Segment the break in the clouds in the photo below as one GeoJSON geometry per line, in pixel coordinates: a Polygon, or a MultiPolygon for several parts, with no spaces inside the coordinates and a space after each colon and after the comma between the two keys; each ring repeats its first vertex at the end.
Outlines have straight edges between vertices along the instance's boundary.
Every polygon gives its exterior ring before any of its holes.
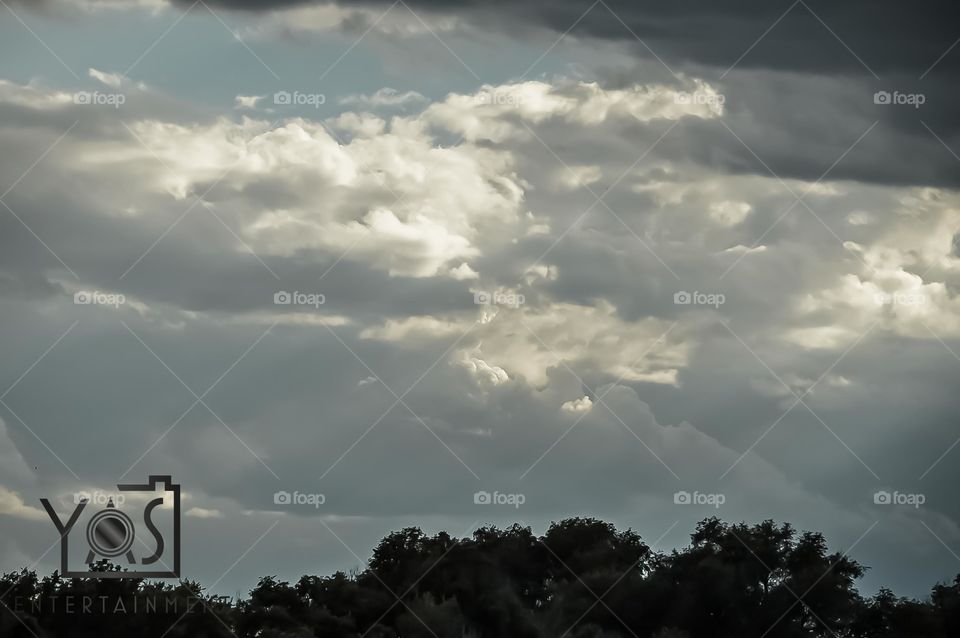
{"type": "Polygon", "coordinates": [[[602,516],[654,539],[680,520],[669,546],[698,518],[779,519],[824,532],[872,568],[868,582],[915,594],[958,571],[948,549],[960,544],[955,381],[960,363],[958,131],[948,86],[958,60],[949,31],[952,8],[810,3],[743,5],[689,3],[653,8],[609,2],[497,5],[223,2],[209,6],[63,0],[7,9],[28,24],[3,23],[4,50],[32,56],[0,81],[0,312],[5,355],[0,367],[0,503],[2,567],[53,566],[43,552],[55,537],[37,502],[159,473],[173,473],[185,489],[184,556],[186,576],[213,581],[276,521],[281,521],[224,579],[226,590],[249,588],[258,575],[347,568],[355,561],[316,519],[333,526],[359,551],[390,530],[410,523],[462,533],[478,522],[523,522],[538,527],[571,514],[602,516]],[[48,38],[65,22],[103,36],[118,22],[153,35],[137,45],[104,37],[83,45],[48,38]],[[922,509],[877,506],[872,494],[884,490],[926,494],[922,509]],[[481,490],[525,494],[519,509],[477,506],[472,495],[481,490]],[[677,491],[724,493],[721,510],[674,504],[677,491]],[[278,507],[272,494],[282,490],[325,495],[319,507],[278,507]],[[486,53],[511,61],[510,72],[487,78],[486,53]],[[184,61],[200,35],[209,54],[184,61]],[[398,64],[398,58],[424,61],[421,70],[398,64]],[[377,87],[359,80],[383,73],[377,87]]]}

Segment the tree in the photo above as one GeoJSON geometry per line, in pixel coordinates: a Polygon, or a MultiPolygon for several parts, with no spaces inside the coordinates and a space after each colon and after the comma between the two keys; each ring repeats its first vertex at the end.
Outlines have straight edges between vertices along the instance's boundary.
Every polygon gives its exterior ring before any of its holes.
{"type": "MultiPolygon", "coordinates": [[[[470,538],[456,539],[443,532],[430,536],[414,526],[388,535],[377,545],[365,570],[303,577],[293,584],[265,575],[243,600],[223,599],[206,593],[198,582],[182,581],[174,585],[137,579],[63,579],[57,573],[41,578],[27,569],[0,576],[0,636],[39,638],[136,636],[140,638],[313,638],[568,638],[736,638],[761,635],[771,638],[940,638],[960,636],[960,575],[951,584],[936,584],[927,600],[900,598],[887,588],[865,599],[854,586],[866,569],[843,553],[831,551],[822,533],[796,531],[790,524],[771,522],[729,524],[712,517],[698,524],[688,546],[665,553],[653,552],[636,533],[593,518],[574,518],[553,523],[541,537],[525,526],[479,528],[470,538]],[[65,600],[96,600],[103,608],[79,614],[65,600]],[[166,603],[159,613],[130,612],[147,601],[166,603]]],[[[121,569],[101,561],[96,569],[121,569]]]]}

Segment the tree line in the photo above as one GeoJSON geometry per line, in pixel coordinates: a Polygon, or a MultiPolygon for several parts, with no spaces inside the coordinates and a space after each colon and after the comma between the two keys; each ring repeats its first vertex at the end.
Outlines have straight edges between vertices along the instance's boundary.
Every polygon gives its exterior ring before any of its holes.
{"type": "Polygon", "coordinates": [[[4,574],[0,580],[0,637],[18,638],[135,636],[139,638],[597,638],[955,638],[960,636],[960,575],[951,583],[937,583],[924,601],[897,596],[887,588],[870,597],[861,596],[855,585],[867,568],[842,553],[830,550],[822,533],[798,532],[788,523],[729,524],[712,517],[698,524],[687,547],[669,552],[653,551],[636,533],[593,518],[573,518],[554,523],[540,537],[524,526],[478,528],[470,538],[455,538],[444,532],[431,536],[414,527],[391,533],[378,544],[364,569],[324,576],[304,576],[292,583],[264,576],[246,598],[230,599],[209,594],[196,582],[182,581],[175,585],[132,579],[63,579],[56,573],[41,578],[27,569],[4,574]]]}

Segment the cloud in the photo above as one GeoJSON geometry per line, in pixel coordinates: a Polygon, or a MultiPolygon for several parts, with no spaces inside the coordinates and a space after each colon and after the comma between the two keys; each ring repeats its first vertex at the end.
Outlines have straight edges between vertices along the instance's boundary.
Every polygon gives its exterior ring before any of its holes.
{"type": "MultiPolygon", "coordinates": [[[[450,94],[444,101],[429,106],[423,116],[436,124],[463,135],[468,141],[489,140],[496,143],[504,142],[510,137],[529,137],[529,130],[522,124],[514,124],[515,119],[534,125],[554,118],[584,126],[598,126],[610,118],[624,119],[631,118],[644,122],[656,119],[678,119],[684,116],[716,118],[723,113],[722,103],[712,100],[695,103],[680,99],[684,92],[662,85],[638,85],[625,89],[606,89],[595,83],[577,82],[559,82],[554,84],[538,81],[496,86],[484,85],[477,92],[467,95],[450,94]]],[[[714,89],[699,83],[703,95],[716,96],[714,89]]]]}
{"type": "MultiPolygon", "coordinates": [[[[679,516],[687,523],[713,512],[676,509],[671,498],[677,489],[722,489],[728,496],[727,518],[779,517],[853,541],[877,519],[868,498],[876,482],[855,455],[886,481],[915,479],[954,441],[955,394],[942,381],[955,373],[956,328],[958,194],[947,187],[851,178],[817,180],[804,165],[770,175],[727,130],[726,123],[763,155],[834,160],[844,150],[831,131],[777,129],[737,100],[687,100],[685,94],[721,95],[721,84],[602,82],[559,77],[483,86],[434,99],[422,109],[386,119],[348,109],[323,120],[214,117],[131,99],[121,119],[74,104],[59,89],[5,82],[0,87],[1,142],[12,151],[0,163],[0,182],[13,184],[25,169],[19,157],[38,158],[75,120],[80,122],[4,200],[78,276],[74,278],[11,214],[0,219],[0,319],[10,338],[0,377],[15,379],[76,320],[77,324],[4,400],[88,484],[108,484],[120,474],[174,473],[207,505],[186,517],[185,530],[204,554],[227,549],[206,533],[229,518],[237,556],[264,531],[274,491],[317,489],[327,494],[323,511],[292,511],[273,551],[286,570],[297,571],[302,548],[333,550],[317,538],[310,519],[320,514],[354,530],[360,543],[407,523],[464,526],[475,519],[476,479],[529,494],[525,520],[538,527],[576,511],[639,526],[655,539],[679,516]],[[142,307],[73,304],[73,290],[115,290],[142,307]],[[931,303],[920,308],[874,304],[876,294],[923,294],[931,303]],[[274,304],[280,290],[326,295],[318,307],[274,304]],[[717,306],[674,303],[680,290],[726,295],[717,306]],[[830,369],[804,400],[835,436],[801,405],[784,416],[786,407],[830,369]],[[843,352],[878,319],[878,326],[838,363],[843,352]],[[847,223],[866,212],[870,223],[847,223]]],[[[40,495],[73,491],[76,481],[39,441],[12,424],[9,446],[27,467],[43,467],[43,486],[29,472],[4,480],[12,510],[40,495]]],[[[878,557],[921,529],[915,519],[894,521],[869,550],[878,557]]],[[[930,487],[928,522],[954,521],[960,513],[939,483],[930,487]]],[[[925,586],[939,567],[916,545],[925,586]]],[[[932,471],[946,485],[956,476],[949,459],[932,471]]],[[[871,158],[852,153],[842,161],[865,173],[871,158]]],[[[198,571],[217,571],[216,557],[195,556],[198,571]]],[[[18,530],[18,544],[29,548],[33,533],[18,530]]],[[[882,562],[878,579],[901,577],[882,562]]],[[[837,127],[865,124],[856,113],[837,127]]],[[[269,563],[252,557],[250,576],[269,563]]]]}
{"type": "Polygon", "coordinates": [[[259,101],[266,97],[265,95],[246,96],[238,95],[235,98],[235,108],[242,109],[256,109],[259,101]]]}
{"type": "Polygon", "coordinates": [[[185,511],[185,516],[203,519],[218,519],[223,518],[223,513],[216,509],[209,509],[197,507],[192,507],[185,511]]]}
{"type": "MultiPolygon", "coordinates": [[[[278,39],[300,41],[309,41],[321,34],[339,33],[346,37],[348,42],[366,38],[365,34],[373,33],[381,38],[401,42],[424,37],[433,37],[434,33],[449,34],[458,30],[461,22],[457,16],[449,14],[432,14],[423,11],[413,12],[401,6],[396,8],[359,5],[349,6],[341,4],[300,2],[293,0],[276,10],[261,14],[257,20],[251,22],[240,32],[245,39],[266,40],[278,39]]],[[[235,7],[244,10],[258,10],[254,5],[235,7]]],[[[190,6],[185,3],[176,3],[184,10],[190,6]]]]}
{"type": "Polygon", "coordinates": [[[592,401],[587,395],[578,399],[566,402],[561,405],[561,409],[564,411],[575,414],[584,413],[590,410],[593,405],[592,401]]]}
{"type": "Polygon", "coordinates": [[[13,0],[13,4],[22,4],[26,8],[42,13],[57,15],[75,15],[94,14],[106,11],[122,11],[147,10],[155,14],[170,6],[169,0],[13,0]]]}
{"type": "Polygon", "coordinates": [[[90,68],[88,72],[89,76],[97,80],[106,86],[113,88],[118,88],[122,85],[123,78],[120,74],[104,72],[93,68],[90,68]]]}
{"type": "Polygon", "coordinates": [[[745,202],[725,201],[715,202],[710,204],[710,217],[719,224],[726,226],[734,226],[744,221],[751,210],[751,206],[745,202]]]}
{"type": "Polygon", "coordinates": [[[370,95],[358,94],[350,94],[339,98],[339,103],[350,106],[359,106],[365,108],[388,107],[404,107],[417,104],[421,104],[427,101],[426,97],[415,91],[407,91],[401,92],[391,88],[382,88],[370,95]]]}
{"type": "Polygon", "coordinates": [[[23,484],[31,482],[35,479],[34,472],[30,468],[9,434],[7,425],[4,420],[0,417],[0,479],[23,484]]]}
{"type": "MultiPolygon", "coordinates": [[[[568,1],[547,4],[530,0],[493,8],[432,0],[415,0],[409,3],[412,10],[430,15],[449,16],[476,24],[528,29],[543,28],[582,37],[624,42],[634,46],[638,54],[652,55],[651,51],[666,59],[721,67],[762,68],[841,73],[893,72],[907,68],[919,74],[932,65],[957,37],[948,25],[957,23],[957,8],[943,3],[930,11],[917,12],[896,1],[870,2],[860,1],[839,5],[817,3],[776,6],[756,0],[723,7],[723,28],[717,28],[716,6],[708,2],[687,2],[680,5],[641,5],[625,0],[613,0],[587,13],[579,3],[568,1]]],[[[245,10],[305,12],[315,10],[307,0],[216,0],[215,5],[245,10]]],[[[390,2],[339,2],[339,9],[388,7],[390,2]]],[[[942,60],[940,71],[947,75],[957,62],[955,58],[942,60]]]]}
{"type": "Polygon", "coordinates": [[[20,495],[3,486],[0,486],[0,515],[5,515],[32,521],[37,521],[50,520],[45,512],[36,507],[30,506],[25,504],[20,495]]]}

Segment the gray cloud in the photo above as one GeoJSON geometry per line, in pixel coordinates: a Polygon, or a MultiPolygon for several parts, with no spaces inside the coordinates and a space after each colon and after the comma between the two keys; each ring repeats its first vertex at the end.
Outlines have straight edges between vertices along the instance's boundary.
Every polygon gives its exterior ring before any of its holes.
{"type": "MultiPolygon", "coordinates": [[[[864,0],[839,4],[821,1],[786,3],[687,0],[668,4],[640,4],[623,0],[611,0],[584,14],[590,5],[574,2],[545,2],[454,3],[441,0],[413,0],[409,4],[414,10],[465,15],[482,22],[546,27],[557,32],[633,43],[638,37],[664,59],[726,68],[736,63],[744,68],[761,68],[826,73],[906,72],[919,76],[936,62],[956,39],[957,7],[953,3],[936,0],[912,6],[893,0],[875,2],[864,0]]],[[[216,5],[242,10],[265,11],[318,3],[293,0],[217,0],[216,5]]],[[[946,55],[936,70],[945,76],[957,70],[960,58],[946,55]]],[[[389,6],[390,2],[341,2],[345,6],[389,6]]]]}

